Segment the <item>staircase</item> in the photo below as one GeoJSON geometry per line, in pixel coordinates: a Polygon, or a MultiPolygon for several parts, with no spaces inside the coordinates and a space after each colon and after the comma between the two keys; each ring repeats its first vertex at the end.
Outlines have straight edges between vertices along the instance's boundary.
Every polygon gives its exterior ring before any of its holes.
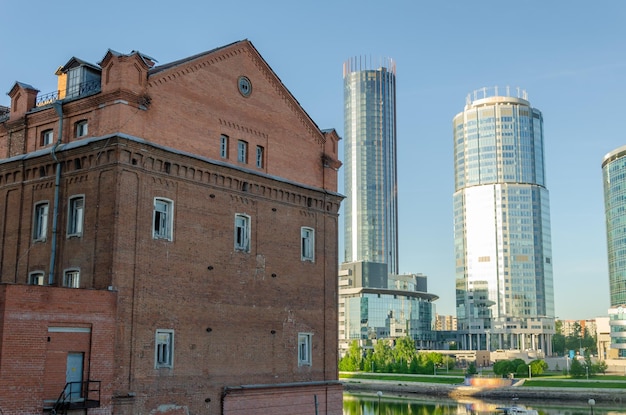
{"type": "Polygon", "coordinates": [[[48,411],[52,415],[66,415],[71,410],[85,410],[91,408],[96,408],[100,406],[100,393],[101,381],[90,381],[72,382],[67,383],[56,401],[52,401],[50,406],[44,406],[44,411],[48,411]]]}

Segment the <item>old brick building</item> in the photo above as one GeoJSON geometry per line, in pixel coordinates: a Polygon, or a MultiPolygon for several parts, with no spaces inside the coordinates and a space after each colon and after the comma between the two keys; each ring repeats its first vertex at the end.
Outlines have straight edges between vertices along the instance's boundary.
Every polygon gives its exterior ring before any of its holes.
{"type": "Polygon", "coordinates": [[[244,40],[169,64],[157,65],[155,60],[139,52],[122,54],[109,50],[97,65],[73,58],[57,71],[59,91],[44,95],[28,84],[16,82],[10,91],[11,105],[0,114],[0,411],[4,414],[39,414],[63,402],[90,414],[341,414],[342,389],[337,380],[337,219],[341,196],[337,193],[338,137],[334,130],[320,130],[248,40],[244,40]]]}

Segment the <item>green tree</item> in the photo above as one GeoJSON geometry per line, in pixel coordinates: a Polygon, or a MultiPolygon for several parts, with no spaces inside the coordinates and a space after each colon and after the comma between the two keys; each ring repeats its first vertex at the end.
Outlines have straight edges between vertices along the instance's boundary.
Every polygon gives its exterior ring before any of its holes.
{"type": "MultiPolygon", "coordinates": [[[[396,344],[393,350],[394,354],[394,358],[396,362],[402,363],[406,364],[407,368],[411,361],[415,359],[416,355],[416,350],[414,340],[407,336],[396,340],[396,344]]],[[[406,372],[400,372],[403,373],[408,373],[406,372]]]]}
{"type": "Polygon", "coordinates": [[[558,355],[564,355],[566,352],[566,339],[564,335],[560,333],[557,333],[553,335],[553,351],[558,355]]]}
{"type": "Polygon", "coordinates": [[[454,369],[456,362],[454,358],[450,356],[443,356],[442,359],[443,367],[447,369],[448,370],[454,369]]]}
{"type": "Polygon", "coordinates": [[[340,359],[339,364],[339,370],[344,371],[360,371],[362,368],[362,350],[359,345],[357,340],[353,340],[350,344],[348,349],[344,357],[340,359]]]}
{"type": "Polygon", "coordinates": [[[528,367],[523,359],[519,359],[508,360],[504,360],[496,362],[493,367],[493,372],[498,375],[506,377],[511,373],[518,375],[528,375],[528,367]],[[521,366],[524,369],[520,369],[521,366]]]}
{"type": "Polygon", "coordinates": [[[494,374],[504,377],[508,376],[509,373],[514,373],[516,368],[517,367],[513,367],[512,361],[508,360],[502,360],[495,362],[493,366],[493,370],[494,374]]]}
{"type": "Polygon", "coordinates": [[[595,373],[600,373],[605,374],[608,368],[608,366],[606,362],[604,361],[600,361],[592,365],[592,371],[595,375],[595,373]]]}
{"type": "Polygon", "coordinates": [[[368,349],[365,353],[363,360],[362,366],[362,370],[366,372],[372,372],[374,363],[373,353],[371,349],[368,349]]]}
{"type": "Polygon", "coordinates": [[[474,361],[473,361],[469,363],[466,371],[466,375],[470,375],[470,376],[474,375],[478,373],[476,367],[476,365],[474,361]]]}
{"type": "Polygon", "coordinates": [[[571,360],[570,372],[570,376],[573,377],[581,377],[585,376],[587,372],[586,371],[585,366],[579,361],[580,360],[575,358],[571,360]]]}
{"type": "Polygon", "coordinates": [[[373,360],[375,365],[374,368],[375,372],[379,372],[388,373],[392,372],[393,368],[393,351],[391,347],[390,341],[386,339],[379,339],[374,346],[374,351],[373,360]]]}
{"type": "Polygon", "coordinates": [[[533,376],[542,374],[548,369],[548,365],[547,364],[544,360],[538,359],[531,362],[530,361],[531,372],[533,376]]]}

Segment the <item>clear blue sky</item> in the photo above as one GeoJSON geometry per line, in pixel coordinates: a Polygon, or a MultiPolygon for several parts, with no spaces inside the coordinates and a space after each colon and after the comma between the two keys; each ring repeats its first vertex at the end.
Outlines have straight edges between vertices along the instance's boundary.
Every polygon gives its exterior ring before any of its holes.
{"type": "MultiPolygon", "coordinates": [[[[0,13],[0,90],[7,93],[15,81],[28,83],[45,93],[56,89],[55,69],[74,56],[97,64],[109,48],[125,53],[136,49],[153,57],[163,64],[243,39],[250,40],[320,128],[334,128],[343,136],[343,106],[342,63],[351,56],[391,57],[397,61],[397,127],[398,145],[400,272],[420,272],[429,276],[429,291],[441,296],[436,309],[441,314],[454,314],[454,270],[452,224],[453,163],[451,118],[463,109],[468,92],[487,86],[512,86],[527,90],[531,104],[544,113],[548,188],[550,192],[556,313],[561,319],[583,319],[605,315],[609,304],[608,277],[601,168],[603,155],[626,143],[626,132],[620,126],[626,118],[626,1],[528,1],[524,2],[482,1],[303,1],[187,1],[167,2],[136,0],[91,1],[4,0],[0,13]]],[[[8,95],[0,94],[0,105],[9,105],[8,95]]]]}

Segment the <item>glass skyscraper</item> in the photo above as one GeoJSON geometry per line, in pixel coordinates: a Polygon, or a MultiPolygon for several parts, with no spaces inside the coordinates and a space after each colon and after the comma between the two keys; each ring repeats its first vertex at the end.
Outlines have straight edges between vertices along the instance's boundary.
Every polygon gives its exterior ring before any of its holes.
{"type": "Polygon", "coordinates": [[[398,271],[397,230],[397,198],[395,92],[396,88],[395,63],[390,59],[383,59],[380,65],[374,65],[365,58],[352,58],[343,64],[344,92],[344,169],[346,198],[343,203],[345,223],[345,262],[361,261],[387,264],[388,272],[395,275],[398,271]]]}
{"type": "Polygon", "coordinates": [[[477,350],[514,349],[540,351],[547,355],[552,353],[552,336],[554,332],[554,302],[549,203],[549,196],[545,181],[543,119],[541,112],[530,105],[525,91],[515,90],[516,94],[508,88],[479,89],[468,96],[464,110],[453,118],[455,181],[455,192],[453,197],[457,320],[462,349],[477,350]]]}
{"type": "Polygon", "coordinates": [[[352,58],[343,64],[344,94],[344,151],[345,199],[343,203],[345,235],[345,262],[341,264],[339,278],[339,349],[342,354],[352,341],[358,341],[361,347],[370,348],[381,339],[395,339],[408,336],[413,339],[417,348],[426,349],[435,346],[436,334],[432,328],[435,295],[427,293],[427,277],[420,274],[398,275],[398,240],[397,197],[395,96],[396,86],[396,68],[392,59],[382,59],[377,65],[365,58],[352,58]]]}
{"type": "Polygon", "coordinates": [[[607,154],[604,158],[602,164],[607,239],[609,274],[610,305],[609,314],[611,349],[616,349],[619,358],[626,358],[626,146],[622,146],[607,154]]]}

